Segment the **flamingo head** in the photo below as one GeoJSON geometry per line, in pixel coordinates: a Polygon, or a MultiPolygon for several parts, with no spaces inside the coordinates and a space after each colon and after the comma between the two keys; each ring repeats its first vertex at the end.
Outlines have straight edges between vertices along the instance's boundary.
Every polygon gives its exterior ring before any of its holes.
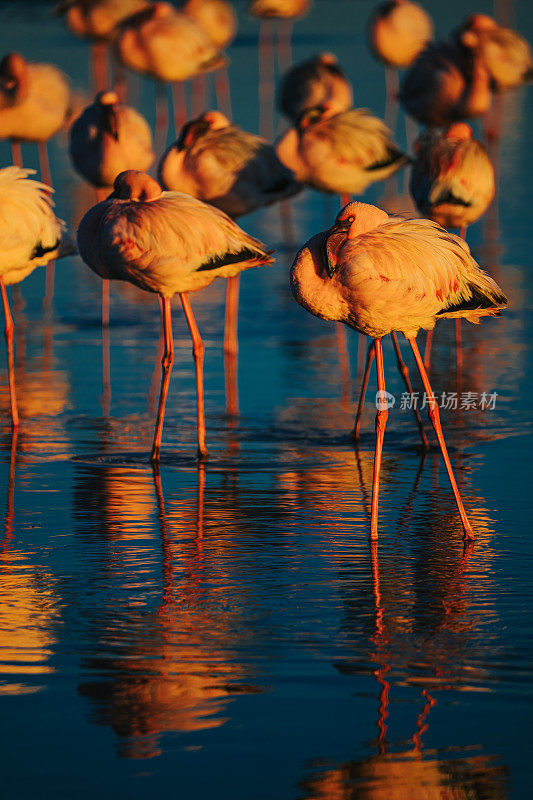
{"type": "Polygon", "coordinates": [[[322,243],[322,257],[325,269],[331,279],[336,271],[339,252],[348,239],[354,238],[370,231],[389,221],[389,217],[387,213],[376,207],[368,204],[357,202],[349,202],[337,215],[335,223],[326,233],[322,243]]]}
{"type": "Polygon", "coordinates": [[[211,130],[211,126],[209,120],[205,119],[205,114],[195,119],[188,121],[183,127],[180,133],[180,135],[175,145],[178,151],[182,151],[191,147],[194,143],[211,130]]]}
{"type": "Polygon", "coordinates": [[[310,108],[306,109],[305,108],[299,116],[296,124],[298,131],[300,134],[326,118],[327,112],[327,108],[325,104],[310,108]]]}
{"type": "Polygon", "coordinates": [[[466,19],[457,31],[461,43],[468,49],[474,49],[478,47],[480,43],[480,36],[498,29],[498,24],[493,18],[485,14],[475,13],[466,18],[466,19]]]}
{"type": "Polygon", "coordinates": [[[219,111],[208,111],[203,114],[200,118],[208,122],[211,130],[220,130],[231,126],[231,122],[224,114],[219,111]]]}
{"type": "Polygon", "coordinates": [[[12,52],[5,55],[0,62],[0,91],[8,96],[13,103],[23,100],[28,93],[28,70],[27,63],[23,56],[16,52],[12,52]]]}
{"type": "Polygon", "coordinates": [[[473,136],[471,127],[467,124],[463,122],[459,122],[451,125],[445,130],[444,135],[445,139],[466,140],[472,139],[472,135],[473,136]]]}
{"type": "Polygon", "coordinates": [[[117,141],[119,137],[118,130],[118,123],[116,111],[116,107],[119,103],[118,95],[113,91],[103,91],[96,94],[95,103],[100,107],[103,118],[103,130],[110,135],[117,141]]]}
{"type": "Polygon", "coordinates": [[[149,202],[160,198],[162,194],[162,190],[159,184],[155,180],[145,173],[134,170],[128,170],[121,173],[115,178],[114,185],[114,191],[110,197],[114,199],[127,200],[135,202],[149,202]]]}

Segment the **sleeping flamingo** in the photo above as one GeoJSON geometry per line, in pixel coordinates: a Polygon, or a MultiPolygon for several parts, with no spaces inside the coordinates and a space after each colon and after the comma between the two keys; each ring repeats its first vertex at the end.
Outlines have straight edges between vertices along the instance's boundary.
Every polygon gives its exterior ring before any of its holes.
{"type": "Polygon", "coordinates": [[[237,28],[237,18],[234,8],[228,0],[186,0],[179,9],[189,16],[206,32],[218,49],[222,50],[232,42],[236,34],[237,28]]]}
{"type": "Polygon", "coordinates": [[[297,180],[322,191],[340,194],[360,194],[373,182],[384,180],[410,160],[398,148],[393,141],[389,130],[383,121],[373,116],[365,109],[352,109],[339,114],[323,105],[303,111],[296,127],[290,129],[276,142],[276,151],[281,161],[293,171],[297,180]]]}
{"type": "MultiPolygon", "coordinates": [[[[169,2],[153,2],[145,9],[129,17],[118,26],[114,45],[116,54],[119,60],[125,67],[153,78],[161,83],[171,83],[182,82],[195,76],[218,69],[227,63],[227,59],[220,53],[220,49],[200,25],[188,15],[176,10],[169,2]]],[[[174,106],[175,117],[179,120],[183,119],[184,101],[175,95],[174,106]],[[183,107],[178,111],[179,104],[183,107]]]]}
{"type": "Polygon", "coordinates": [[[0,170],[0,287],[6,324],[5,333],[7,347],[12,423],[14,427],[19,426],[19,419],[16,395],[13,344],[14,327],[7,296],[6,285],[20,282],[38,266],[46,265],[49,261],[75,252],[75,248],[66,235],[64,223],[55,217],[51,197],[53,189],[45,184],[29,179],[28,175],[35,174],[34,170],[11,166],[0,170]]]}
{"type": "Polygon", "coordinates": [[[369,21],[368,30],[368,37],[370,46],[375,56],[389,68],[402,69],[410,66],[418,55],[432,38],[433,34],[433,22],[428,13],[419,5],[409,0],[387,0],[375,9],[369,21]]]}
{"type": "MultiPolygon", "coordinates": [[[[209,111],[185,125],[177,142],[170,146],[159,162],[158,177],[163,188],[187,193],[217,207],[233,218],[249,213],[260,207],[270,205],[297,193],[301,188],[290,171],[279,160],[273,147],[262,138],[232,125],[224,115],[216,111],[209,111]]],[[[226,305],[227,310],[224,349],[227,354],[237,354],[237,325],[239,278],[238,274],[228,279],[226,305]]]]}
{"type": "Polygon", "coordinates": [[[76,170],[87,180],[96,187],[111,187],[118,174],[129,169],[148,170],[155,158],[152,146],[152,136],[150,127],[142,115],[133,108],[120,103],[117,94],[111,91],[98,93],[93,104],[87,107],[74,123],[69,131],[69,152],[76,170]]]}
{"type": "Polygon", "coordinates": [[[93,89],[94,93],[105,90],[109,82],[107,71],[107,62],[106,49],[114,38],[116,26],[126,18],[149,5],[148,0],[60,0],[53,12],[63,16],[67,25],[71,32],[80,37],[91,40],[90,60],[91,64],[93,89]]]}
{"type": "Polygon", "coordinates": [[[322,52],[305,61],[298,64],[289,69],[281,79],[278,94],[278,106],[280,111],[295,124],[303,112],[310,108],[324,106],[334,109],[338,113],[349,110],[353,104],[353,92],[351,83],[341,68],[335,55],[327,52],[322,52]]]}
{"type": "Polygon", "coordinates": [[[204,347],[193,316],[187,293],[206,287],[217,277],[231,277],[244,269],[271,263],[273,259],[260,242],[247,234],[223,212],[192,197],[176,192],[163,192],[157,182],[146,174],[130,170],[116,177],[113,195],[89,210],[83,218],[78,229],[78,243],[80,254],[91,269],[103,278],[129,281],[140,288],[160,295],[164,341],[163,368],[160,397],[151,457],[152,462],[159,461],[165,405],[174,355],[171,318],[171,297],[179,293],[191,335],[196,372],[198,429],[198,451],[200,456],[206,456],[203,392],[203,357],[204,347]]]}
{"type": "Polygon", "coordinates": [[[437,42],[429,45],[420,55],[404,77],[400,89],[400,100],[406,111],[418,121],[431,126],[447,126],[453,122],[485,114],[491,106],[492,89],[501,90],[520,85],[533,76],[531,51],[526,41],[511,29],[501,27],[488,15],[474,14],[456,31],[450,42],[437,42]]]}
{"type": "Polygon", "coordinates": [[[466,539],[474,539],[474,533],[466,515],[453,473],[441,429],[438,407],[416,343],[416,336],[420,328],[431,330],[438,318],[463,318],[477,324],[483,316],[498,315],[508,302],[497,284],[475,263],[465,242],[430,220],[406,220],[390,217],[381,209],[353,201],[340,211],[332,228],[311,238],[298,253],[291,268],[291,287],[296,300],[309,312],[324,319],[340,321],[373,339],[377,366],[379,398],[376,426],[377,436],[375,454],[370,533],[371,539],[377,539],[379,484],[382,448],[387,415],[381,337],[396,331],[402,332],[411,344],[429,404],[429,415],[437,436],[461,519],[466,539]]]}
{"type": "Polygon", "coordinates": [[[20,53],[11,52],[4,56],[0,63],[0,139],[7,139],[11,141],[14,165],[22,166],[19,141],[34,142],[38,143],[41,177],[46,183],[50,182],[46,149],[46,142],[59,131],[66,121],[70,110],[71,96],[69,82],[64,73],[52,64],[28,62],[20,53]]]}
{"type": "MultiPolygon", "coordinates": [[[[415,157],[410,180],[410,192],[421,214],[447,228],[459,228],[461,237],[465,238],[467,227],[483,215],[491,203],[495,193],[495,179],[493,166],[483,144],[472,138],[472,129],[465,123],[455,123],[440,133],[425,131],[415,143],[415,157]]],[[[461,365],[461,320],[456,318],[455,323],[459,369],[461,365]]],[[[428,330],[424,359],[425,367],[429,367],[430,352],[433,332],[428,330]]]]}

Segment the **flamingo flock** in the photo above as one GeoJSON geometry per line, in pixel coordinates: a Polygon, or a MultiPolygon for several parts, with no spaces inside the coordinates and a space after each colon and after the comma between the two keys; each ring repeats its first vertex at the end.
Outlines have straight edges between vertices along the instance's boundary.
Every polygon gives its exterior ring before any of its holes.
{"type": "MultiPolygon", "coordinates": [[[[0,60],[0,138],[11,141],[13,163],[0,169],[0,284],[5,317],[12,424],[19,426],[13,359],[13,325],[5,286],[23,280],[34,268],[74,251],[73,241],[53,212],[51,177],[41,162],[41,182],[31,178],[32,171],[22,167],[20,141],[44,144],[62,128],[69,127],[69,153],[74,169],[98,191],[96,204],[86,210],[77,232],[78,255],[101,279],[126,281],[159,297],[162,317],[163,373],[150,461],[159,463],[165,410],[174,355],[170,298],[179,294],[191,336],[196,373],[198,457],[207,457],[203,386],[204,346],[187,296],[221,278],[226,278],[235,352],[238,278],[243,270],[273,263],[273,249],[250,235],[233,220],[258,209],[287,200],[307,188],[341,196],[341,208],[332,226],[301,243],[290,270],[290,284],[295,300],[314,316],[340,323],[371,339],[360,404],[361,409],[372,359],[376,360],[378,393],[370,536],[377,540],[381,460],[387,415],[382,339],[391,334],[405,386],[411,387],[408,370],[401,357],[397,333],[408,339],[429,403],[429,416],[440,447],[467,541],[476,537],[462,500],[445,443],[437,405],[416,340],[420,328],[430,335],[439,319],[478,323],[484,316],[498,316],[508,304],[503,290],[475,261],[466,242],[466,229],[486,212],[496,193],[495,173],[485,145],[465,121],[482,115],[488,121],[494,97],[533,78],[533,58],[527,41],[485,14],[471,13],[446,39],[434,41],[434,24],[424,8],[407,0],[389,0],[376,6],[367,26],[370,49],[387,70],[389,91],[391,70],[405,70],[397,92],[389,92],[389,103],[399,101],[406,114],[423,125],[409,154],[396,144],[393,131],[369,109],[353,106],[358,93],[334,53],[322,52],[286,69],[279,82],[276,102],[290,125],[274,142],[241,128],[219,107],[229,102],[229,86],[214,107],[189,116],[185,101],[184,83],[213,72],[218,89],[229,59],[224,52],[236,35],[238,16],[228,0],[187,0],[178,8],[167,2],[140,0],[62,0],[56,9],[73,33],[93,42],[93,100],[72,120],[72,95],[68,78],[53,65],[33,62],[13,51],[0,60]],[[133,105],[128,105],[121,70],[132,70],[156,82],[159,95],[172,85],[176,140],[168,146],[155,147],[150,125],[133,105]],[[410,165],[410,192],[421,218],[412,220],[353,199],[372,185],[387,180],[410,165]]],[[[247,5],[251,16],[289,24],[315,10],[311,0],[254,0],[247,5]]],[[[290,30],[286,28],[285,61],[290,60],[290,30]]],[[[494,140],[499,132],[487,124],[484,138],[494,140]]],[[[417,411],[423,447],[427,440],[417,411]]]]}

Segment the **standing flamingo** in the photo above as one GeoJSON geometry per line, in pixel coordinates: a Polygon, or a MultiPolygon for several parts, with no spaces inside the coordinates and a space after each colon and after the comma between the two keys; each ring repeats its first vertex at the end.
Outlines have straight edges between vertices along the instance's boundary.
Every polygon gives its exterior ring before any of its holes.
{"type": "Polygon", "coordinates": [[[349,110],[353,104],[353,91],[351,83],[340,66],[335,55],[327,52],[317,54],[311,58],[292,67],[284,74],[281,80],[278,92],[278,107],[283,114],[296,124],[302,113],[311,108],[321,106],[333,109],[338,113],[349,110]]]}
{"type": "MultiPolygon", "coordinates": [[[[195,76],[218,69],[227,63],[227,59],[220,53],[220,49],[200,25],[187,14],[178,11],[168,2],[154,2],[145,9],[129,17],[118,27],[115,42],[115,51],[121,63],[128,68],[156,79],[160,84],[182,82],[195,76]]],[[[183,123],[186,119],[183,96],[179,99],[175,93],[174,106],[176,125],[183,123]]]]}
{"type": "Polygon", "coordinates": [[[163,335],[164,339],[163,370],[157,419],[151,456],[152,463],[159,460],[165,406],[174,354],[171,318],[171,297],[179,293],[191,335],[196,371],[199,456],[206,456],[203,392],[203,357],[204,347],[193,316],[187,293],[206,287],[217,277],[230,277],[247,268],[272,263],[273,259],[260,242],[247,234],[223,212],[190,196],[175,192],[162,192],[158,183],[146,174],[130,170],[116,177],[113,195],[89,210],[82,220],[78,230],[78,245],[81,256],[91,269],[103,278],[129,281],[143,290],[158,293],[161,298],[163,335]]]}
{"type": "Polygon", "coordinates": [[[293,171],[297,180],[322,191],[340,194],[361,194],[371,183],[386,179],[408,162],[409,158],[400,151],[393,141],[389,130],[383,121],[373,116],[365,109],[354,109],[340,113],[322,106],[305,110],[299,118],[297,127],[289,129],[277,142],[276,151],[281,161],[293,171]]]}
{"type": "MultiPolygon", "coordinates": [[[[465,123],[455,123],[440,133],[425,131],[415,143],[415,157],[410,180],[410,191],[420,213],[446,228],[459,228],[461,235],[465,239],[467,227],[483,215],[491,203],[495,193],[495,183],[494,170],[486,150],[482,143],[472,138],[472,129],[465,123]]],[[[460,343],[461,335],[460,318],[455,319],[458,353],[458,367],[461,367],[460,343]]],[[[425,367],[429,367],[432,331],[428,331],[424,359],[425,367]]]]}
{"type": "Polygon", "coordinates": [[[497,284],[475,263],[465,242],[429,220],[401,220],[392,218],[374,206],[352,202],[339,212],[334,225],[328,232],[313,236],[297,254],[291,269],[291,287],[296,300],[309,312],[324,319],[341,321],[374,340],[378,382],[378,404],[370,533],[371,540],[377,538],[380,466],[387,411],[381,337],[396,330],[402,332],[409,341],[418,366],[429,406],[429,415],[437,436],[463,526],[465,539],[475,538],[464,508],[451,467],[440,423],[438,407],[416,343],[416,336],[420,327],[430,331],[439,317],[460,317],[477,324],[482,316],[497,315],[508,303],[497,284]]]}
{"type": "Polygon", "coordinates": [[[410,66],[418,55],[433,37],[433,22],[428,13],[419,5],[409,0],[387,0],[375,9],[369,21],[368,30],[369,44],[375,56],[389,68],[402,69],[410,66]]]}
{"type": "Polygon", "coordinates": [[[406,111],[418,121],[431,126],[447,126],[453,122],[485,114],[490,110],[493,89],[507,89],[524,83],[533,76],[531,51],[527,42],[511,29],[500,27],[489,15],[473,14],[454,33],[451,42],[436,42],[430,45],[422,52],[404,77],[400,89],[400,100],[406,111]]]}
{"type": "Polygon", "coordinates": [[[133,108],[120,103],[117,94],[111,91],[98,93],[93,104],[87,107],[74,123],[69,131],[69,152],[76,170],[87,180],[96,187],[111,187],[118,174],[129,169],[147,171],[156,157],[152,148],[152,136],[150,127],[142,115],[133,108]]]}
{"type": "Polygon", "coordinates": [[[5,333],[7,348],[12,423],[15,428],[19,425],[19,419],[16,395],[13,342],[14,326],[9,307],[6,285],[20,282],[38,266],[44,265],[53,259],[75,252],[75,248],[66,236],[64,223],[55,217],[51,198],[52,188],[27,177],[36,171],[13,166],[0,169],[0,287],[6,324],[5,333]]]}
{"type": "Polygon", "coordinates": [[[107,47],[114,37],[116,26],[126,18],[149,5],[148,0],[60,0],[54,10],[57,15],[63,15],[68,28],[77,36],[91,40],[90,58],[92,75],[93,92],[103,91],[109,84],[107,65],[107,47]]]}

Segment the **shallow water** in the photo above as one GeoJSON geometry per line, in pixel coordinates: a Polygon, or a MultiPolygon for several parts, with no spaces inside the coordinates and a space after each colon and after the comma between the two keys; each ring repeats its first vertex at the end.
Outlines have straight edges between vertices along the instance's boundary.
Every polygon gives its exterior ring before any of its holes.
{"type": "MultiPolygon", "coordinates": [[[[486,219],[467,234],[476,256],[495,276],[511,299],[508,312],[477,327],[463,325],[465,367],[458,386],[452,325],[442,323],[435,333],[432,378],[436,392],[476,392],[476,409],[441,412],[454,466],[478,540],[464,551],[461,526],[443,467],[435,448],[422,460],[410,412],[400,407],[402,388],[390,343],[385,344],[387,388],[398,400],[389,414],[382,471],[379,546],[370,549],[368,535],[374,438],[373,383],[367,399],[359,452],[347,441],[359,385],[357,336],[309,316],[292,301],[286,275],[295,247],[332,222],[339,202],[307,191],[292,202],[293,242],[283,239],[278,208],[243,218],[243,227],[278,249],[276,265],[243,275],[239,323],[238,416],[227,414],[222,339],[224,286],[220,280],[191,299],[206,346],[206,412],[209,459],[199,467],[195,457],[195,389],[189,337],[178,300],[174,307],[175,363],[167,407],[160,472],[155,474],[148,464],[158,387],[159,308],[154,298],[125,286],[113,286],[110,330],[111,394],[103,393],[99,280],[75,257],[57,263],[53,310],[43,315],[44,270],[36,271],[11,295],[15,311],[18,385],[23,419],[18,436],[12,439],[4,353],[1,374],[0,488],[6,500],[1,543],[0,665],[2,780],[4,797],[214,797],[236,800],[379,798],[523,798],[529,796],[529,716],[532,690],[531,465],[531,213],[529,197],[533,171],[528,142],[533,129],[531,88],[505,96],[499,199],[486,219]],[[494,410],[478,408],[483,393],[497,393],[494,410]]],[[[356,103],[385,114],[384,74],[366,50],[363,25],[373,4],[364,0],[316,0],[313,13],[294,27],[294,59],[325,49],[335,50],[355,82],[356,103]]],[[[55,62],[69,72],[81,93],[87,86],[87,48],[47,15],[47,4],[16,3],[0,7],[0,45],[55,62]]],[[[239,1],[240,35],[229,54],[234,116],[243,127],[259,129],[256,26],[239,1]]],[[[49,146],[58,213],[73,225],[94,199],[69,166],[63,137],[49,146]]],[[[462,19],[464,2],[426,2],[442,34],[462,19]]],[[[533,42],[533,12],[526,2],[510,3],[516,25],[533,42]]],[[[154,121],[152,85],[135,80],[131,86],[150,122],[154,121]]],[[[408,211],[409,201],[391,181],[389,207],[408,211]]],[[[383,202],[384,186],[375,186],[364,199],[383,202]]],[[[8,145],[0,142],[0,165],[11,163],[8,145]]],[[[33,148],[23,146],[24,163],[37,165],[33,148]]],[[[474,10],[491,11],[491,3],[479,2],[474,10]]],[[[406,139],[399,119],[398,141],[406,139]]]]}

